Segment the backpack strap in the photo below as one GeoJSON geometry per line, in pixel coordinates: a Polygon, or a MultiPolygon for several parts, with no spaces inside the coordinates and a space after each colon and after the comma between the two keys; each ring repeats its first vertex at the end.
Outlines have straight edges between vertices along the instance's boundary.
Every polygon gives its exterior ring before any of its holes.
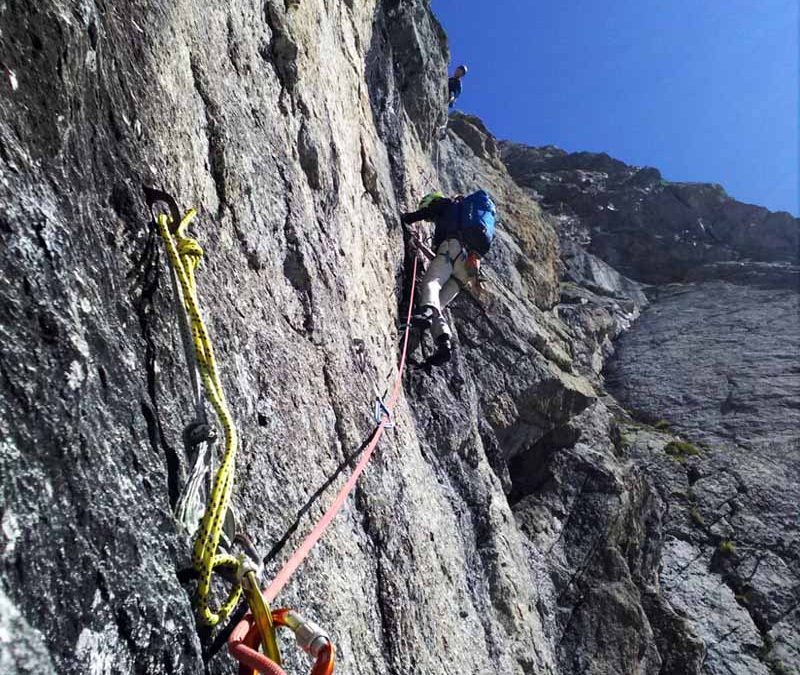
{"type": "Polygon", "coordinates": [[[464,214],[464,199],[462,198],[459,203],[458,220],[458,226],[457,235],[458,239],[461,244],[463,251],[464,245],[464,236],[463,232],[464,214]]]}

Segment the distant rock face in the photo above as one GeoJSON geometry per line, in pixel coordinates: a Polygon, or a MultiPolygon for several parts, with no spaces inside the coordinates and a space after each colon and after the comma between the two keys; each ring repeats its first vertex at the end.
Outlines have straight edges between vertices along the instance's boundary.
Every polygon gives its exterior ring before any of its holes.
{"type": "Polygon", "coordinates": [[[634,330],[620,337],[617,356],[610,367],[607,382],[623,404],[653,417],[660,416],[677,423],[696,440],[711,445],[720,442],[753,449],[766,444],[783,444],[797,440],[800,426],[800,299],[797,293],[785,290],[765,290],[721,281],[687,285],[671,285],[659,289],[655,304],[647,311],[634,330]]]}
{"type": "Polygon", "coordinates": [[[797,219],[784,212],[773,213],[764,208],[742,203],[730,198],[720,185],[667,182],[656,168],[629,166],[604,154],[586,153],[568,153],[552,146],[537,148],[502,141],[500,145],[503,158],[515,180],[527,188],[547,209],[560,217],[571,236],[620,272],[639,281],[656,284],[703,278],[716,278],[715,262],[749,260],[798,264],[800,245],[800,226],[797,219]]]}
{"type": "Polygon", "coordinates": [[[796,292],[768,290],[718,282],[665,287],[631,332],[622,336],[606,380],[621,402],[646,419],[666,418],[674,430],[694,442],[685,448],[665,446],[656,436],[631,428],[629,440],[635,454],[647,465],[655,483],[671,495],[661,578],[667,599],[690,615],[709,648],[708,672],[769,673],[769,664],[800,664],[800,519],[797,512],[800,499],[800,297],[796,292]],[[737,639],[725,638],[733,630],[737,639]]]}
{"type": "MultiPolygon", "coordinates": [[[[661,672],[752,673],[794,672],[800,668],[800,614],[800,514],[797,510],[800,437],[800,274],[797,218],[732,201],[719,186],[667,183],[655,169],[630,167],[604,154],[566,153],[554,147],[532,148],[504,142],[499,145],[510,172],[550,214],[559,235],[564,266],[559,314],[582,336],[583,362],[601,368],[610,360],[601,381],[635,417],[618,411],[621,447],[643,471],[665,509],[661,517],[659,598],[683,619],[677,622],[651,620],[656,641],[667,639],[675,646],[662,649],[661,672]],[[616,343],[586,354],[601,326],[616,343]]],[[[525,466],[530,476],[542,475],[538,461],[525,466]]]]}

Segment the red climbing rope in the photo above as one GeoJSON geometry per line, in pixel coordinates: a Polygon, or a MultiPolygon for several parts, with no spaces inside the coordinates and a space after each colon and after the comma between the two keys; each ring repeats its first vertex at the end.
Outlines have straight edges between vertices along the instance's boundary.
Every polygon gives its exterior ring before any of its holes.
{"type": "Polygon", "coordinates": [[[252,615],[248,613],[247,617],[236,625],[228,640],[229,653],[239,662],[239,675],[251,675],[255,672],[267,675],[286,675],[284,669],[258,650],[260,639],[257,627],[252,615]]]}
{"type": "MultiPolygon", "coordinates": [[[[359,461],[352,473],[330,506],[314,528],[264,591],[264,600],[270,604],[284,587],[324,533],[341,508],[365,469],[386,428],[392,426],[391,415],[399,397],[406,362],[410,331],[410,325],[413,308],[418,261],[415,254],[413,265],[412,278],[401,357],[398,366],[398,373],[394,383],[391,395],[385,407],[385,411],[359,461]]],[[[253,616],[248,612],[244,619],[238,624],[228,639],[229,652],[252,673],[253,671],[281,675],[282,671],[272,662],[257,651],[258,644],[257,635],[253,635],[253,616]]],[[[331,655],[330,672],[333,664],[331,655]]],[[[317,667],[311,672],[316,675],[317,667]]]]}
{"type": "MultiPolygon", "coordinates": [[[[272,602],[286,584],[320,538],[339,511],[366,467],[387,425],[392,423],[388,415],[384,414],[374,436],[362,455],[355,469],[326,512],[312,531],[278,573],[272,582],[264,592],[267,602],[272,602]]],[[[398,399],[406,360],[411,318],[416,281],[417,261],[416,256],[413,265],[411,290],[402,351],[397,374],[391,396],[386,406],[391,414],[398,399]]]]}
{"type": "MultiPolygon", "coordinates": [[[[335,667],[335,650],[328,636],[312,622],[306,620],[296,612],[282,607],[273,613],[274,625],[291,628],[300,647],[315,659],[310,675],[332,675],[335,667]]],[[[236,627],[230,637],[229,642],[231,653],[240,662],[239,675],[252,675],[259,673],[270,675],[286,675],[285,671],[267,656],[259,652],[260,639],[258,628],[249,613],[236,627]]]]}

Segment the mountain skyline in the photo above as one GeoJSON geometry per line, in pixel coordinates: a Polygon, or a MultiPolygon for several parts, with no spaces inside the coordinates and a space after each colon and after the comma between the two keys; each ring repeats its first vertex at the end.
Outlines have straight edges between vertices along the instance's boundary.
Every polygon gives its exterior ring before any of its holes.
{"type": "Polygon", "coordinates": [[[734,199],[798,215],[798,4],[784,0],[691,3],[687,0],[668,3],[611,1],[606,3],[544,2],[533,4],[499,0],[488,14],[476,0],[456,4],[434,0],[431,7],[447,32],[454,66],[463,62],[470,67],[457,108],[479,115],[497,137],[539,146],[554,144],[570,152],[584,151],[605,152],[629,164],[657,167],[669,181],[720,183],[734,199]]]}

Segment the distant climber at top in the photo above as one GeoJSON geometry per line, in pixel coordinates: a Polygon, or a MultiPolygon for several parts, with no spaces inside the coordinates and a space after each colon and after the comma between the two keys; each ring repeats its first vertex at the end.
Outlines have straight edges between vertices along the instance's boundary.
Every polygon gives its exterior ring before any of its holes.
{"type": "Polygon", "coordinates": [[[417,313],[412,316],[412,324],[424,330],[430,328],[437,349],[427,362],[431,365],[441,365],[449,361],[452,353],[451,330],[442,312],[464,287],[472,285],[479,289],[480,258],[488,252],[494,235],[495,227],[496,207],[490,196],[483,189],[466,196],[446,197],[440,192],[428,193],[419,204],[419,210],[401,215],[401,221],[408,225],[424,220],[433,221],[435,225],[433,244],[433,249],[436,253],[427,270],[422,283],[417,313]]]}
{"type": "Polygon", "coordinates": [[[460,95],[462,91],[462,85],[461,80],[467,73],[467,69],[466,65],[459,65],[455,70],[453,76],[448,79],[448,88],[449,102],[448,100],[449,107],[453,107],[456,100],[460,95]]]}

